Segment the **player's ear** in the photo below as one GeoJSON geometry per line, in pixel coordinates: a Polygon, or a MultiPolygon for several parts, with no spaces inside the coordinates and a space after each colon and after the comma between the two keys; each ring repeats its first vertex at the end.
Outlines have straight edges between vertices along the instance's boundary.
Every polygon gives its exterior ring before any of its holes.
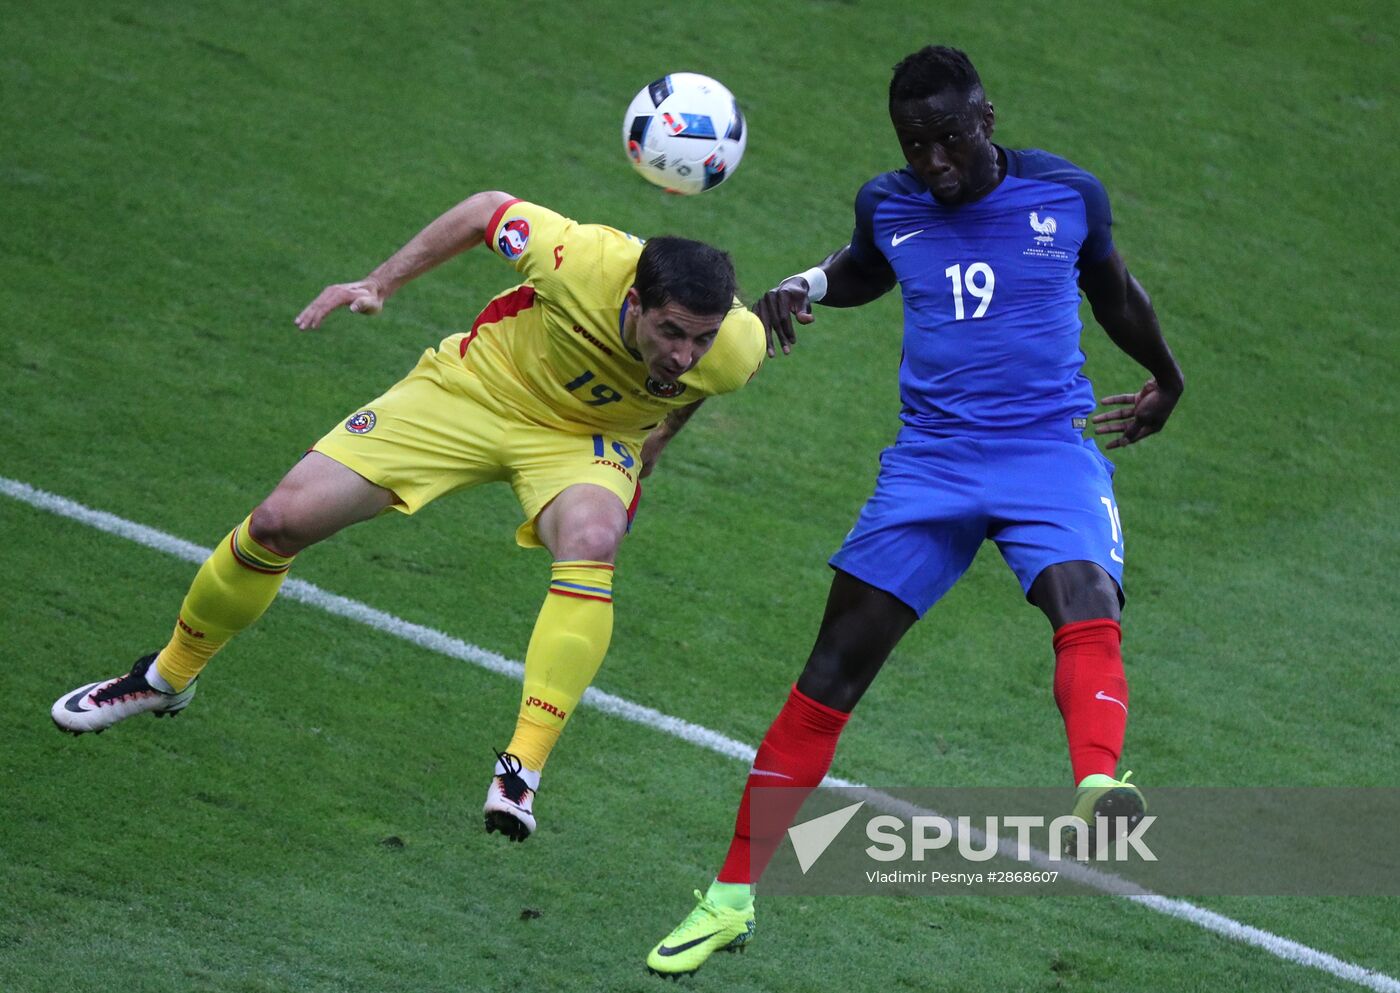
{"type": "Polygon", "coordinates": [[[641,301],[640,294],[635,285],[628,288],[625,298],[629,307],[634,308],[641,309],[641,301]]]}

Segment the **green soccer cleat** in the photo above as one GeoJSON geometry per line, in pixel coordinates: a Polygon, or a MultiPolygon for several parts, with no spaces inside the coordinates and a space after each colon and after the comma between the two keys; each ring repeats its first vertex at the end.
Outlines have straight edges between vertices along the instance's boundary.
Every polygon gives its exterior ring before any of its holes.
{"type": "Polygon", "coordinates": [[[736,910],[718,905],[696,890],[694,895],[698,902],[693,911],[649,953],[646,962],[648,971],[655,975],[674,979],[695,973],[715,951],[742,952],[756,929],[752,902],[744,909],[736,910]]]}
{"type": "MultiPolygon", "coordinates": [[[[1091,854],[1097,851],[1097,839],[1095,834],[1098,818],[1105,818],[1112,831],[1109,841],[1117,837],[1120,826],[1129,831],[1136,827],[1146,812],[1146,801],[1138,787],[1129,782],[1132,772],[1124,772],[1121,780],[1102,774],[1087,776],[1079,785],[1072,814],[1089,824],[1088,849],[1091,854]],[[1120,825],[1119,818],[1125,821],[1120,825]]],[[[1073,857],[1073,845],[1067,841],[1065,855],[1073,857]]]]}

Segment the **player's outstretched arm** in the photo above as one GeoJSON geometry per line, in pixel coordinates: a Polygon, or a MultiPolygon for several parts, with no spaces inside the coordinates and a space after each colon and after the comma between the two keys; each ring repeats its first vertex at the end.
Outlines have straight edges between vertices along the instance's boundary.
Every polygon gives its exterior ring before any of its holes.
{"type": "Polygon", "coordinates": [[[704,398],[672,411],[652,430],[644,441],[641,453],[643,465],[640,477],[645,478],[651,474],[665,447],[685,425],[704,401],[704,398]]]}
{"type": "Polygon", "coordinates": [[[1119,348],[1148,370],[1151,376],[1137,394],[1116,394],[1102,398],[1101,404],[1117,408],[1096,414],[1092,419],[1098,435],[1118,435],[1105,447],[1116,448],[1132,444],[1162,429],[1184,391],[1184,375],[1161,332],[1157,317],[1146,291],[1131,275],[1116,250],[1100,262],[1086,266],[1081,271],[1080,286],[1091,305],[1095,318],[1119,348]]]}
{"type": "Polygon", "coordinates": [[[769,291],[754,305],[753,310],[763,325],[768,338],[768,356],[776,355],[775,343],[787,355],[797,339],[792,319],[803,325],[812,323],[811,304],[816,302],[835,307],[852,307],[867,303],[881,296],[896,284],[893,270],[869,270],[857,264],[850,256],[847,245],[831,255],[818,266],[788,278],[769,291]]]}
{"type": "Polygon", "coordinates": [[[294,320],[298,328],[305,330],[317,328],[328,314],[342,306],[354,313],[372,315],[381,311],[384,304],[401,286],[450,258],[482,243],[487,226],[497,207],[513,198],[499,190],[475,194],[443,213],[361,281],[327,286],[294,320]]]}

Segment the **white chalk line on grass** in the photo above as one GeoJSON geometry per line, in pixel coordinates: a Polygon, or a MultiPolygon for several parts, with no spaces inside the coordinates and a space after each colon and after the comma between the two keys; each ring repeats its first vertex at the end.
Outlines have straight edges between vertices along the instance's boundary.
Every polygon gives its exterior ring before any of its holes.
{"type": "MultiPolygon", "coordinates": [[[[1181,900],[1155,895],[1123,895],[1127,881],[1099,870],[1070,867],[1081,873],[1080,882],[1241,943],[1261,949],[1285,961],[1313,968],[1382,993],[1400,993],[1400,980],[1181,900]]],[[[429,627],[416,624],[297,579],[287,579],[280,595],[372,628],[427,649],[520,681],[523,677],[523,664],[429,627]]],[[[18,501],[192,563],[202,563],[211,551],[166,533],[78,503],[0,475],[0,492],[18,501]]],[[[733,759],[751,764],[756,749],[715,731],[594,688],[587,689],[582,701],[595,709],[669,735],[733,759]]],[[[828,775],[823,786],[862,788],[869,802],[886,810],[915,812],[911,804],[857,783],[828,775]]]]}

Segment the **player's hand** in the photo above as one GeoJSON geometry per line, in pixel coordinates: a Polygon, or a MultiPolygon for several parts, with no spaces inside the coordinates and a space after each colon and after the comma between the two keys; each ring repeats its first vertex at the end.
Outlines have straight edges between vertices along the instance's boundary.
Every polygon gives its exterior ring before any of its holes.
{"type": "Polygon", "coordinates": [[[1109,449],[1127,446],[1161,430],[1180,398],[1180,393],[1160,388],[1154,379],[1149,379],[1137,394],[1120,394],[1104,397],[1100,402],[1103,406],[1124,405],[1092,416],[1096,435],[1119,435],[1105,446],[1109,449]]]}
{"type": "Polygon", "coordinates": [[[369,316],[379,313],[383,308],[386,297],[382,286],[376,279],[367,279],[357,282],[327,286],[295,319],[295,325],[303,331],[318,328],[329,313],[341,307],[348,307],[351,312],[369,316]]]}
{"type": "Polygon", "coordinates": [[[809,288],[806,280],[798,275],[786,279],[776,287],[767,292],[752,308],[761,321],[768,338],[767,354],[771,357],[776,354],[775,344],[780,345],[783,353],[788,354],[796,340],[793,317],[801,324],[810,324],[814,320],[808,295],[809,288]]]}

